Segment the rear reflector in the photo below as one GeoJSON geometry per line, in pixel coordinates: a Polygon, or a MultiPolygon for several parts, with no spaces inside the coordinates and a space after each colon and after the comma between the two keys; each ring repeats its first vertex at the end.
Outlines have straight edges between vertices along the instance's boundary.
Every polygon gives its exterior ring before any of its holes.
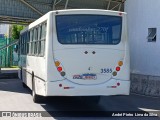
{"type": "Polygon", "coordinates": [[[70,87],[64,87],[64,89],[70,89],[70,87]]]}
{"type": "Polygon", "coordinates": [[[111,86],[112,88],[116,88],[118,86],[111,86]]]}
{"type": "Polygon", "coordinates": [[[120,86],[120,83],[117,83],[117,86],[120,86]]]}

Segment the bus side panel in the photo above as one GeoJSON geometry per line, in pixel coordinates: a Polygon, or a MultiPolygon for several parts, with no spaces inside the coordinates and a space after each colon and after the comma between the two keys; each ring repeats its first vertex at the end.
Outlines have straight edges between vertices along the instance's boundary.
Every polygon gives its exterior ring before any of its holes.
{"type": "Polygon", "coordinates": [[[50,81],[58,80],[63,79],[57,71],[56,67],[54,63],[55,59],[54,61],[53,46],[53,42],[55,39],[56,33],[54,23],[55,21],[53,13],[49,14],[48,24],[47,27],[48,25],[47,31],[47,35],[46,50],[46,78],[45,89],[45,93],[46,91],[45,96],[49,95],[47,93],[47,92],[49,89],[49,87],[47,83],[50,81]]]}
{"type": "Polygon", "coordinates": [[[49,13],[47,17],[46,23],[47,21],[46,34],[45,49],[45,54],[43,58],[42,56],[43,60],[41,58],[41,63],[38,64],[38,66],[42,66],[40,68],[35,71],[36,72],[35,75],[34,80],[35,78],[35,84],[36,88],[35,88],[37,92],[35,93],[42,96],[46,96],[46,91],[47,87],[46,82],[48,81],[48,77],[50,73],[48,70],[48,60],[49,60],[51,55],[50,52],[50,43],[52,40],[52,31],[50,26],[52,25],[51,13],[49,13]],[[43,64],[43,66],[39,65],[42,64],[43,64]],[[35,76],[37,75],[38,77],[35,76]]]}
{"type": "Polygon", "coordinates": [[[49,22],[49,27],[50,25],[49,30],[50,32],[48,33],[49,39],[48,37],[48,42],[47,46],[48,46],[47,50],[47,54],[46,58],[47,62],[46,65],[47,63],[47,81],[51,81],[62,80],[64,79],[57,70],[56,65],[55,67],[55,63],[56,59],[53,57],[55,57],[53,53],[54,46],[54,42],[53,41],[57,40],[56,35],[57,37],[56,30],[55,21],[55,17],[53,13],[50,15],[49,22]]]}

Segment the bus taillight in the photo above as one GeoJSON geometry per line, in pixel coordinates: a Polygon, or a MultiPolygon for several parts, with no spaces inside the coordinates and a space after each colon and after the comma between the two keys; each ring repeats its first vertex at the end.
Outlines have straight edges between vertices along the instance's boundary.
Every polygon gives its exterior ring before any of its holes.
{"type": "Polygon", "coordinates": [[[115,70],[112,74],[113,76],[117,76],[117,71],[118,73],[121,69],[121,66],[123,66],[123,61],[119,61],[118,64],[117,68],[116,66],[116,72],[115,70]]]}
{"type": "Polygon", "coordinates": [[[117,75],[117,72],[114,72],[112,73],[114,77],[115,76],[117,75]]]}
{"type": "Polygon", "coordinates": [[[60,64],[60,62],[58,61],[55,62],[56,67],[58,67],[60,64]]]}
{"type": "Polygon", "coordinates": [[[119,61],[118,64],[120,66],[124,65],[123,64],[123,61],[119,61]]]}
{"type": "Polygon", "coordinates": [[[58,67],[57,69],[60,73],[62,71],[62,67],[58,67]]]}
{"type": "Polygon", "coordinates": [[[66,73],[63,71],[61,72],[61,76],[65,76],[66,73]]]}
{"type": "Polygon", "coordinates": [[[120,67],[116,67],[116,71],[120,71],[120,67]]]}
{"type": "Polygon", "coordinates": [[[55,67],[56,65],[58,72],[59,70],[60,75],[64,77],[66,74],[64,71],[64,69],[62,67],[61,63],[59,61],[55,61],[55,67]]]}

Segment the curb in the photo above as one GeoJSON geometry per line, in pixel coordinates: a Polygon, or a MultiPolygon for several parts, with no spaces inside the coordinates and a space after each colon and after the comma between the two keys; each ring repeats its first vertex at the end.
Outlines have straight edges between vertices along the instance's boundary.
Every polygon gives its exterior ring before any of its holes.
{"type": "Polygon", "coordinates": [[[1,73],[0,75],[0,79],[17,79],[18,77],[18,73],[1,73]]]}

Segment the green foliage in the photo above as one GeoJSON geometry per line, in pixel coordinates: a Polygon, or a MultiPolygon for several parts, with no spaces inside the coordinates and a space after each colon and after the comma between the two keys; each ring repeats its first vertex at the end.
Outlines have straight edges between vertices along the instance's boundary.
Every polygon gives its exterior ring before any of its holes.
{"type": "Polygon", "coordinates": [[[12,25],[12,38],[15,39],[19,39],[20,32],[24,27],[25,26],[19,25],[12,25]]]}

